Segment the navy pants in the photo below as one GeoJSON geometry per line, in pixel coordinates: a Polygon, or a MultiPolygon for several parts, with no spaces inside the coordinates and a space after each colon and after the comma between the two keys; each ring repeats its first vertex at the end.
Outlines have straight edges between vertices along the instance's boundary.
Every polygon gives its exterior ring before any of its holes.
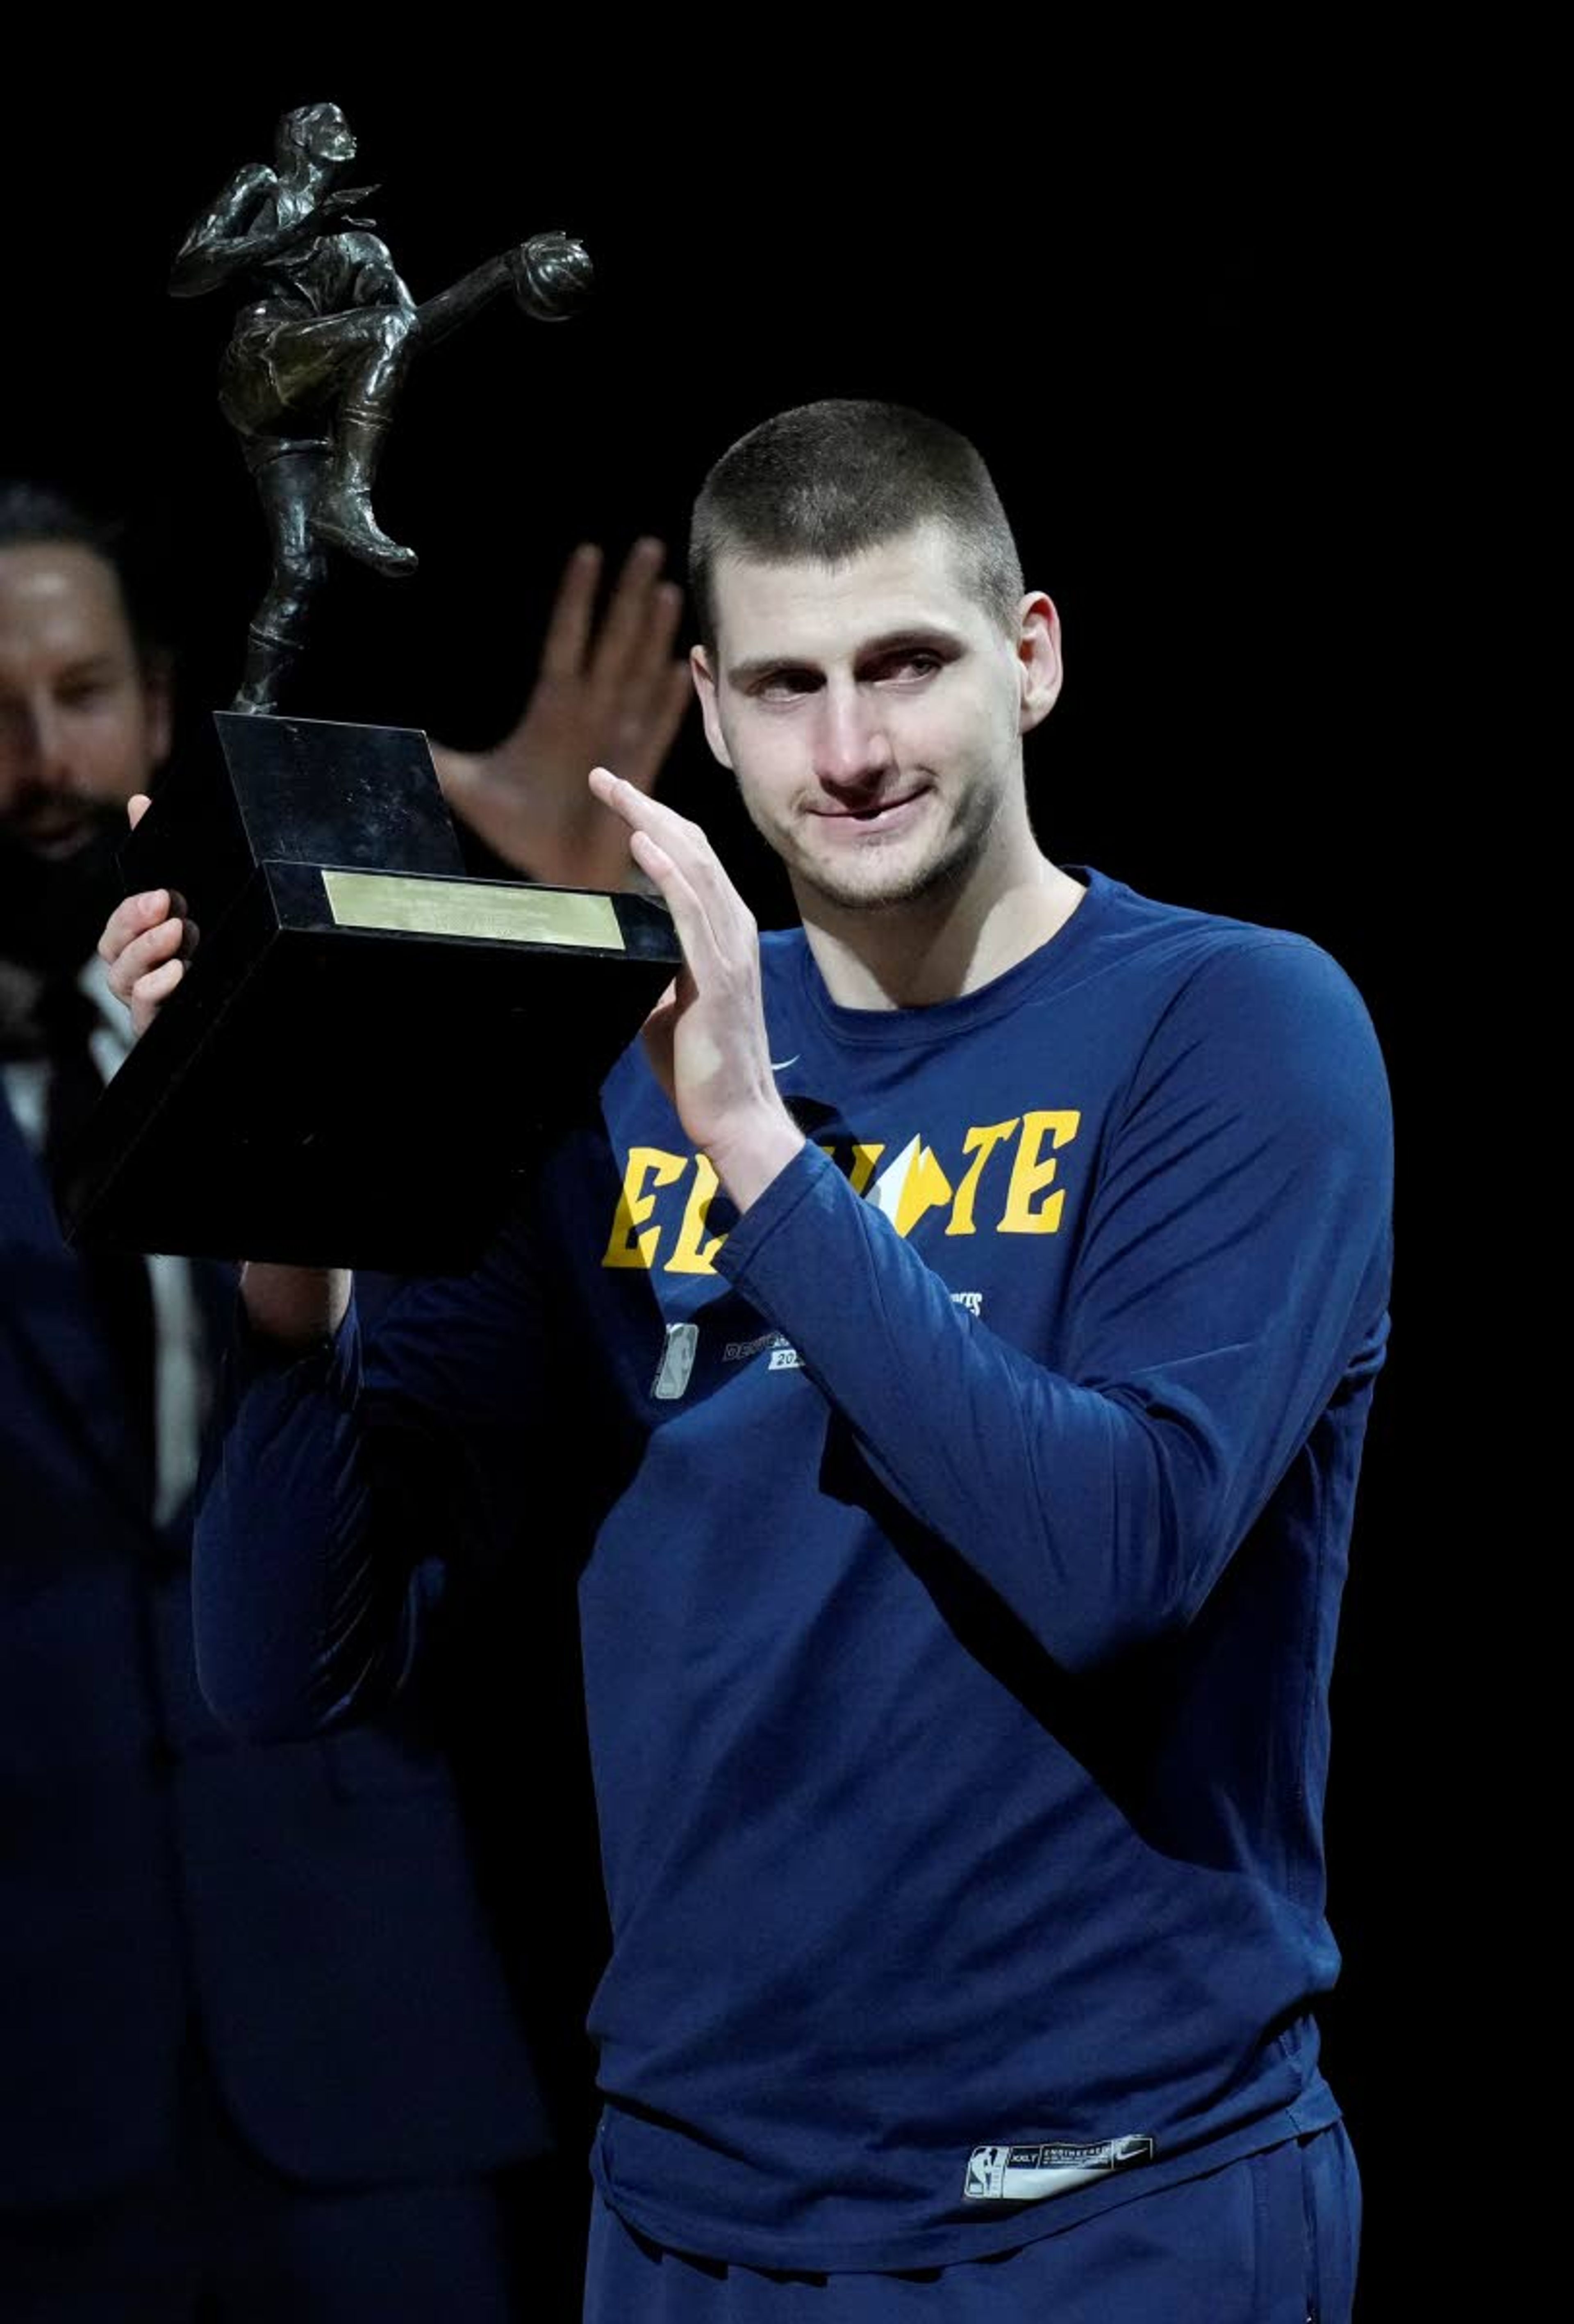
{"type": "Polygon", "coordinates": [[[1289,2141],[1197,2179],[1130,2200],[1089,2219],[988,2260],[898,2273],[784,2273],[678,2256],[631,2232],[598,2200],[593,2215],[584,2324],[1350,2324],[1361,2197],[1354,2156],[1341,2125],[1305,2139],[1289,2141]]]}

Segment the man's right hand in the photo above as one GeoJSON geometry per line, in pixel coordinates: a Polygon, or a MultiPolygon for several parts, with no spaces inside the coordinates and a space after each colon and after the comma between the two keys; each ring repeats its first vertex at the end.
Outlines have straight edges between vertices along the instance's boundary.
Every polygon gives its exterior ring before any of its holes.
{"type": "MultiPolygon", "coordinates": [[[[127,897],[112,913],[98,944],[98,954],[108,966],[110,988],[129,1010],[134,1036],[141,1037],[184,974],[184,962],[197,942],[195,924],[172,913],[170,891],[157,889],[127,897]]],[[[127,807],[133,828],[151,803],[145,795],[135,795],[127,807]]]]}
{"type": "MultiPolygon", "coordinates": [[[[198,941],[195,923],[172,912],[170,891],[159,889],[127,897],[110,916],[97,949],[108,967],[110,987],[130,1011],[134,1036],[141,1037],[185,973],[185,962],[198,941]]],[[[253,1324],[263,1335],[295,1348],[306,1348],[332,1336],[345,1315],[353,1279],[347,1270],[246,1262],[242,1266],[241,1292],[253,1324]]],[[[127,805],[133,828],[151,803],[146,795],[135,795],[127,805]]]]}

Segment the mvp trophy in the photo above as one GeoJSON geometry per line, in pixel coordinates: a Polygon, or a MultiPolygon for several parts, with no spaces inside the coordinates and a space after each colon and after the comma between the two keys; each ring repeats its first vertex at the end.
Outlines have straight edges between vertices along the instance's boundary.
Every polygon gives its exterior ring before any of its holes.
{"type": "Polygon", "coordinates": [[[56,1188],[69,1240],[133,1250],[428,1272],[473,1265],[505,1213],[544,1135],[581,1111],[680,963],[670,916],[654,899],[468,878],[424,733],[281,715],[280,688],[299,655],[312,603],[342,554],[391,576],[412,571],[417,559],[379,528],[370,499],[381,449],[409,363],[498,293],[510,290],[529,317],[560,319],[586,295],[591,266],[582,245],[558,233],[534,235],[418,307],[364,210],[375,189],[336,185],[356,144],[338,107],[317,104],[279,123],[274,165],[243,169],[193,227],[174,264],[175,296],[244,284],[253,298],[237,317],[220,368],[220,405],[241,441],[270,528],[272,576],[250,628],[242,685],[229,711],[216,714],[217,755],[164,783],[118,859],[127,892],[167,887],[200,938],[179,985],[111,1082],[56,1188]]]}

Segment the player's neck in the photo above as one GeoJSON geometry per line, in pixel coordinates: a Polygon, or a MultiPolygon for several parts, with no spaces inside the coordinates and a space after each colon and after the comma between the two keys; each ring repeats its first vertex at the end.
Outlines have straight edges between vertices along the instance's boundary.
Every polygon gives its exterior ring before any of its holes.
{"type": "Polygon", "coordinates": [[[890,1010],[927,1006],[961,996],[991,982],[1056,936],[1082,901],[1086,890],[1033,847],[1017,853],[1004,869],[981,862],[960,888],[941,890],[875,908],[839,907],[808,892],[798,896],[807,940],[832,1001],[849,1009],[890,1010]]]}

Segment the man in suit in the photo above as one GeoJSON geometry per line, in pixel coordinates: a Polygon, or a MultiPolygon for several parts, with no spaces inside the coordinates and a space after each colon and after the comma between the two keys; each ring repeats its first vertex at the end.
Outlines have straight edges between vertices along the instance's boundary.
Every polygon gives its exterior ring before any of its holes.
{"type": "MultiPolygon", "coordinates": [[[[31,486],[0,487],[0,2311],[10,2324],[358,2323],[575,2314],[583,2202],[581,2058],[553,2030],[579,2017],[573,1946],[586,1923],[541,1855],[508,1904],[538,1941],[504,1947],[448,1746],[486,1748],[458,1717],[469,1639],[485,1638],[487,1588],[505,1562],[476,1545],[444,1608],[451,1647],[419,1701],[376,1729],[299,1746],[240,1748],[205,1710],[192,1665],[188,1508],[214,1358],[227,1325],[234,1275],[217,1265],[87,1258],[63,1245],[48,1194],[49,1151],[124,1051],[124,1026],[93,950],[128,798],[153,783],[170,741],[169,673],[119,543],[60,497],[31,486]]],[[[514,737],[480,759],[439,754],[452,797],[492,851],[546,877],[596,885],[605,833],[583,827],[583,771],[606,720],[633,721],[651,784],[681,715],[686,679],[669,655],[678,599],[652,542],[639,545],[595,630],[596,552],[570,562],[533,698],[514,737]],[[572,774],[572,817],[553,821],[558,764],[572,774]]],[[[577,1700],[572,1680],[539,1715],[577,1700]]]]}

